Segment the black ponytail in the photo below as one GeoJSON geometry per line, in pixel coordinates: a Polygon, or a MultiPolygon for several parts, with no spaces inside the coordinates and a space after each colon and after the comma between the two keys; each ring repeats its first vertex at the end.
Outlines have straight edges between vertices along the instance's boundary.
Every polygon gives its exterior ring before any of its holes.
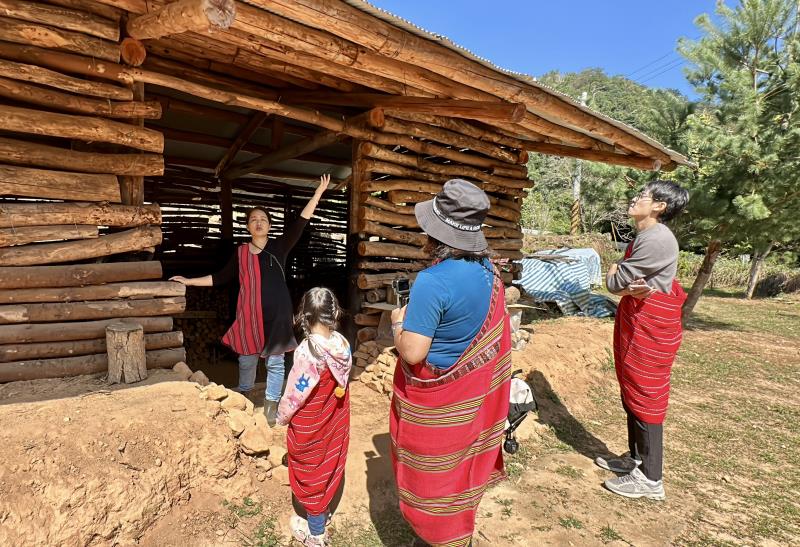
{"type": "Polygon", "coordinates": [[[301,331],[308,342],[309,349],[313,357],[318,359],[322,356],[319,350],[310,338],[312,326],[319,323],[333,330],[337,330],[343,313],[333,292],[325,287],[315,287],[306,292],[301,299],[295,319],[295,327],[301,331]]]}

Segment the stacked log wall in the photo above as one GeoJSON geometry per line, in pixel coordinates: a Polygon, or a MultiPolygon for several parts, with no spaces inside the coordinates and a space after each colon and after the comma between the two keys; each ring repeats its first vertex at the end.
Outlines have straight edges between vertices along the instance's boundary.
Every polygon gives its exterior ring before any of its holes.
{"type": "MultiPolygon", "coordinates": [[[[496,144],[485,133],[490,131],[462,122],[473,136],[448,130],[433,123],[420,123],[398,118],[387,112],[385,123],[375,129],[380,132],[379,142],[363,141],[357,143],[354,152],[351,212],[353,255],[350,310],[356,327],[357,352],[363,343],[391,346],[391,339],[376,340],[381,313],[392,306],[386,299],[394,279],[413,279],[430,261],[423,248],[428,238],[419,228],[414,213],[415,204],[433,198],[447,180],[459,178],[471,181],[487,193],[491,206],[483,228],[503,282],[508,286],[519,274],[519,266],[512,261],[522,258],[521,208],[524,192],[533,185],[527,178],[526,151],[496,144]],[[424,152],[417,152],[400,144],[391,145],[392,137],[415,140],[413,148],[424,152]]],[[[357,377],[369,365],[378,366],[367,359],[356,361],[357,377]]],[[[364,377],[365,384],[377,386],[370,370],[364,377]]]]}
{"type": "Polygon", "coordinates": [[[0,382],[103,372],[105,364],[105,327],[116,320],[135,321],[144,326],[148,366],[168,367],[185,358],[181,331],[173,331],[172,316],[185,310],[184,286],[162,280],[161,263],[149,260],[162,240],[160,206],[143,202],[143,177],[162,175],[164,138],[161,132],[143,127],[142,120],[161,117],[161,104],[143,97],[143,87],[130,81],[100,81],[88,75],[93,71],[120,68],[120,11],[88,0],[65,2],[3,2],[0,11],[0,229],[0,382]]]}

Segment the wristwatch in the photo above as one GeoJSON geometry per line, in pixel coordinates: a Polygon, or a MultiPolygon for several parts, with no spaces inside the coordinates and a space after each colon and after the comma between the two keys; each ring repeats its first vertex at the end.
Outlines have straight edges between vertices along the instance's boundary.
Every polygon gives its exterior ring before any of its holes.
{"type": "Polygon", "coordinates": [[[403,322],[400,321],[392,323],[391,328],[393,336],[396,336],[399,330],[401,330],[403,322]]]}

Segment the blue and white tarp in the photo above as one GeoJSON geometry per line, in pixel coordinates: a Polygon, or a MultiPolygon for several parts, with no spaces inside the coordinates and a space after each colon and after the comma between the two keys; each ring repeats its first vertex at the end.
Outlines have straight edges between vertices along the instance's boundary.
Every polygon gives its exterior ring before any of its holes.
{"type": "Polygon", "coordinates": [[[536,253],[540,255],[561,255],[565,259],[543,260],[535,258],[527,258],[520,261],[523,267],[521,279],[515,282],[538,302],[555,302],[564,315],[581,315],[595,317],[606,317],[614,315],[616,306],[611,300],[602,295],[591,293],[591,286],[602,284],[602,277],[600,257],[594,249],[561,249],[536,253]]]}

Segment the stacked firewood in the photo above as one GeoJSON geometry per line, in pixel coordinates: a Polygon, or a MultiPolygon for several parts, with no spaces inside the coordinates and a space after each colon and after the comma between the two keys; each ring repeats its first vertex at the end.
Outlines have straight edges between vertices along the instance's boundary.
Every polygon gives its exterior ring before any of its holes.
{"type": "Polygon", "coordinates": [[[220,341],[231,321],[229,315],[229,294],[226,288],[202,288],[188,287],[187,292],[187,311],[175,317],[176,327],[181,329],[185,336],[187,351],[187,362],[197,368],[205,368],[209,365],[215,364],[221,350],[220,341]]]}
{"type": "Polygon", "coordinates": [[[394,346],[384,346],[375,341],[367,341],[359,345],[357,350],[354,354],[353,380],[358,380],[380,394],[384,394],[391,397],[395,367],[397,359],[397,354],[394,346]]]}

